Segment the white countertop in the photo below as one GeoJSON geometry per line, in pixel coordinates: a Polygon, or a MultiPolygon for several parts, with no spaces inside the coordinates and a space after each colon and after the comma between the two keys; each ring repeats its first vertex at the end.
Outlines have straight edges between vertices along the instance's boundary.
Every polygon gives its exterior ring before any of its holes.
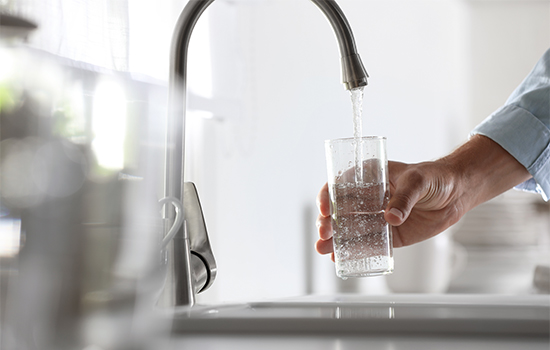
{"type": "Polygon", "coordinates": [[[527,339],[519,337],[486,338],[482,337],[477,338],[467,337],[445,336],[418,337],[412,336],[359,336],[355,335],[339,336],[327,336],[319,335],[313,336],[287,335],[283,336],[271,335],[249,335],[245,336],[227,335],[195,335],[191,336],[178,336],[158,343],[158,349],[166,350],[179,349],[265,350],[350,350],[354,349],[415,350],[462,350],[466,349],[501,350],[549,350],[548,339],[527,339]]]}

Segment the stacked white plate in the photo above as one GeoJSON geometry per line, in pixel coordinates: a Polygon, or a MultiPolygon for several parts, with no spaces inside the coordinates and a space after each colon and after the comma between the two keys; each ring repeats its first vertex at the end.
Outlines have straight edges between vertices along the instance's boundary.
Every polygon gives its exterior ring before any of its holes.
{"type": "Polygon", "coordinates": [[[511,190],[475,208],[466,214],[458,224],[454,237],[456,241],[467,246],[483,246],[487,245],[496,246],[517,246],[536,245],[548,235],[550,223],[550,210],[538,195],[519,191],[511,190]]]}

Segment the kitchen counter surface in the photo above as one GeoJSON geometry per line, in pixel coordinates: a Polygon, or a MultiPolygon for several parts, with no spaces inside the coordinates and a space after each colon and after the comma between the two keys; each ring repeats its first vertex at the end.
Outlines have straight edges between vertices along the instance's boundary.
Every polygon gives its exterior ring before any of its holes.
{"type": "Polygon", "coordinates": [[[210,349],[237,350],[288,350],[292,349],[309,350],[352,350],[356,349],[411,350],[462,350],[466,349],[501,350],[549,350],[548,339],[533,339],[517,337],[474,337],[440,336],[421,337],[409,336],[369,336],[347,335],[338,336],[334,335],[286,335],[282,336],[272,335],[194,335],[192,336],[177,336],[160,343],[158,349],[168,350],[177,349],[210,349]]]}

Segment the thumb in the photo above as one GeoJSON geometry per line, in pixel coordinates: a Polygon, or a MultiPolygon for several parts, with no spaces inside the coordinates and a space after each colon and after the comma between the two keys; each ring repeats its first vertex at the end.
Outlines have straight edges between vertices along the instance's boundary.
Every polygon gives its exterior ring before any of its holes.
{"type": "Polygon", "coordinates": [[[424,178],[420,173],[414,172],[409,172],[401,175],[395,185],[394,193],[392,194],[385,212],[385,218],[388,223],[393,226],[399,226],[407,219],[414,206],[423,195],[424,189],[424,178]]]}

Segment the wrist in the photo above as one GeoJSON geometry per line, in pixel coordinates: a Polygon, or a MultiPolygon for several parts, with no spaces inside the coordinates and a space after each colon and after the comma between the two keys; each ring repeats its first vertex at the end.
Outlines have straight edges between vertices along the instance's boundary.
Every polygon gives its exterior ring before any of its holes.
{"type": "Polygon", "coordinates": [[[449,155],[441,159],[451,170],[454,175],[454,180],[457,194],[466,212],[467,211],[482,203],[491,199],[500,194],[529,179],[531,176],[521,164],[497,143],[484,135],[474,135],[470,140],[449,155]]]}

